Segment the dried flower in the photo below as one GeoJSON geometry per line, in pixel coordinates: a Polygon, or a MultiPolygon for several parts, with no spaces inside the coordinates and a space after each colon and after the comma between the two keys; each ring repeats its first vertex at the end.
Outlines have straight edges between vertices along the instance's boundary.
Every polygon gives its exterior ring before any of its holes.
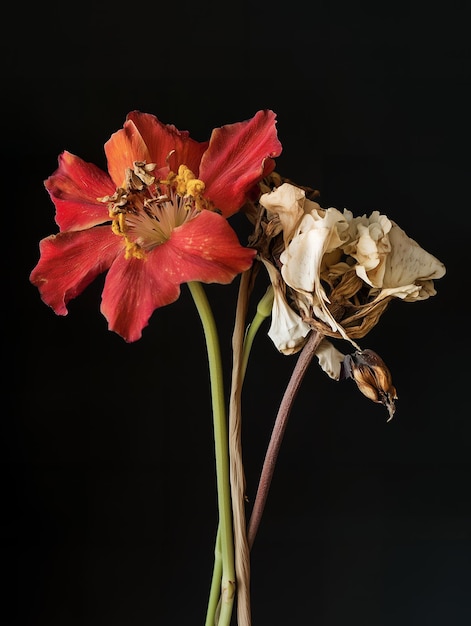
{"type": "Polygon", "coordinates": [[[308,198],[304,189],[285,182],[279,179],[271,190],[261,196],[259,203],[261,213],[253,244],[268,271],[275,293],[281,294],[273,310],[270,336],[278,349],[287,355],[302,349],[306,338],[305,326],[316,329],[325,336],[341,338],[350,342],[357,350],[361,350],[355,339],[364,337],[379,320],[393,297],[407,301],[419,301],[436,294],[433,281],[445,275],[445,267],[438,259],[424,250],[390,219],[375,210],[368,216],[355,217],[346,209],[342,212],[334,208],[323,209],[318,203],[308,198]],[[280,315],[285,319],[289,318],[289,324],[275,318],[280,315]],[[299,332],[293,341],[294,329],[303,329],[299,332]]]}

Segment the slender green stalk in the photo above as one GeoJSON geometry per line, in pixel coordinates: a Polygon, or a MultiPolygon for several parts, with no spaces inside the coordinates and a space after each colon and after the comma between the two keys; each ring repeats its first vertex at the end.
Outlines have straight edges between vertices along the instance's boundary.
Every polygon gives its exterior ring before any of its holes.
{"type": "MultiPolygon", "coordinates": [[[[220,612],[217,626],[229,626],[233,607],[235,591],[235,573],[230,484],[228,443],[228,439],[220,346],[215,321],[204,290],[200,283],[192,281],[187,283],[200,316],[204,331],[208,356],[211,387],[214,435],[217,491],[219,518],[219,527],[222,563],[220,612]]],[[[210,604],[206,623],[212,625],[209,620],[213,619],[215,624],[216,616],[209,615],[209,611],[215,610],[211,592],[210,604]]],[[[218,567],[216,557],[215,570],[218,567]]],[[[215,577],[213,572],[213,587],[215,577]]]]}
{"type": "Polygon", "coordinates": [[[244,378],[250,353],[255,336],[264,320],[271,315],[274,296],[272,287],[270,284],[265,294],[258,303],[256,313],[252,322],[247,329],[243,345],[243,354],[241,370],[241,380],[244,378]]]}
{"type": "Polygon", "coordinates": [[[216,618],[219,602],[221,595],[222,565],[221,540],[220,533],[220,527],[218,527],[214,555],[214,564],[207,612],[205,626],[213,626],[216,622],[216,618]]]}

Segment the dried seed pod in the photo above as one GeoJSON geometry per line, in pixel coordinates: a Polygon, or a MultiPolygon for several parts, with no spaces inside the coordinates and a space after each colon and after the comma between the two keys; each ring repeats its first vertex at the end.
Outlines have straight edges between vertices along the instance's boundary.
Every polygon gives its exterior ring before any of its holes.
{"type": "Polygon", "coordinates": [[[343,364],[343,368],[342,377],[353,379],[362,393],[374,402],[383,404],[387,408],[389,415],[388,421],[392,420],[395,410],[395,401],[397,398],[396,390],[392,382],[392,377],[390,371],[385,364],[379,355],[370,349],[365,349],[345,356],[343,364]]]}

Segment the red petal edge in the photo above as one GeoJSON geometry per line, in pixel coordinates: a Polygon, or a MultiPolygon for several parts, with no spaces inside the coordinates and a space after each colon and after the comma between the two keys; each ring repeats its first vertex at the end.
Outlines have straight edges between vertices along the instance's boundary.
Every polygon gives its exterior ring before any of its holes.
{"type": "Polygon", "coordinates": [[[56,208],[56,221],[61,231],[76,230],[82,230],[105,222],[109,220],[107,205],[97,200],[97,198],[113,194],[115,190],[114,184],[108,174],[93,164],[84,161],[71,153],[65,151],[58,157],[59,167],[44,183],[56,208]]]}
{"type": "Polygon", "coordinates": [[[67,303],[78,295],[101,273],[109,268],[119,253],[123,251],[123,243],[122,239],[113,234],[110,226],[99,226],[90,230],[61,233],[43,239],[40,243],[40,260],[30,275],[30,280],[39,290],[43,301],[48,305],[59,315],[67,315],[67,303]]]}
{"type": "Polygon", "coordinates": [[[272,159],[281,153],[282,147],[277,135],[276,126],[276,114],[270,110],[261,110],[250,120],[224,126],[213,131],[208,149],[202,157],[199,176],[205,183],[206,187],[205,196],[209,198],[226,218],[237,212],[244,203],[253,186],[275,168],[272,159]]]}

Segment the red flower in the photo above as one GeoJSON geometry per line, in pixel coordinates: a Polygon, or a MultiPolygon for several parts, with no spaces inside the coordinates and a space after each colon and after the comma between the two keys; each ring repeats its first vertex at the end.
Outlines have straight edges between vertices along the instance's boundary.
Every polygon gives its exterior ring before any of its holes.
{"type": "Polygon", "coordinates": [[[100,273],[108,271],[102,295],[101,311],[108,321],[109,328],[129,342],[139,339],[154,310],[178,300],[181,283],[193,281],[227,284],[251,265],[256,251],[243,247],[226,219],[239,210],[260,180],[274,170],[274,158],[282,152],[275,126],[275,113],[265,109],[248,120],[214,129],[208,142],[198,142],[190,138],[189,133],[161,123],[155,116],[135,111],[129,113],[122,129],[113,134],[105,146],[109,174],[66,151],[60,155],[58,170],[44,182],[56,209],[56,221],[61,231],[40,241],[40,258],[30,277],[31,282],[39,288],[42,299],[59,315],[67,315],[67,303],[82,292],[100,273]]]}

